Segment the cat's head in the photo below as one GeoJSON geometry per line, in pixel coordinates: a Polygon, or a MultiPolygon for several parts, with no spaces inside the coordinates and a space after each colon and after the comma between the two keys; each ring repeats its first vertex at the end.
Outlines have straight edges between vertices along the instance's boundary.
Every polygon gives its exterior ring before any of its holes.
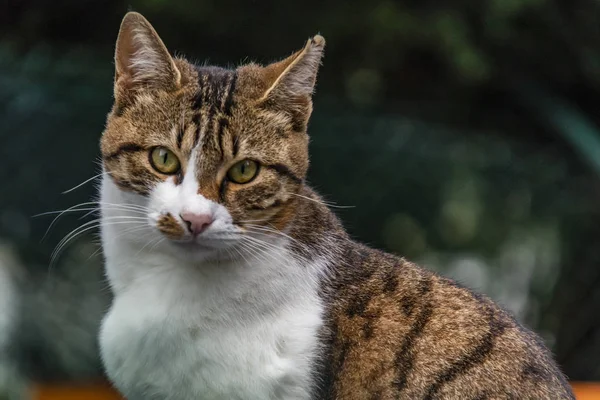
{"type": "Polygon", "coordinates": [[[193,252],[209,251],[234,245],[241,236],[256,233],[283,232],[292,220],[309,164],[307,125],[312,109],[311,97],[324,46],[324,38],[316,36],[307,42],[304,48],[281,61],[265,66],[249,64],[232,69],[194,65],[183,59],[172,57],[150,23],[140,14],[128,13],[123,20],[116,45],[115,66],[114,105],[101,140],[102,157],[106,183],[113,187],[110,196],[103,195],[106,216],[119,205],[121,213],[130,206],[132,216],[145,217],[147,228],[175,246],[183,246],[193,252]]]}

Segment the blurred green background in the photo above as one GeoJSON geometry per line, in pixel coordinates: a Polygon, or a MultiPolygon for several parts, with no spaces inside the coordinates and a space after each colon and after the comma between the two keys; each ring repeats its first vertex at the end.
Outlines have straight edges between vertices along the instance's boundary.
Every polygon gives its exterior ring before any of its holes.
{"type": "Polygon", "coordinates": [[[278,1],[134,0],[126,3],[113,0],[5,0],[0,6],[0,141],[2,194],[0,200],[0,275],[12,289],[0,309],[8,321],[0,328],[0,388],[28,380],[89,380],[101,374],[95,337],[98,323],[110,300],[103,274],[96,230],[86,231],[50,266],[50,255],[62,237],[84,222],[80,214],[65,217],[42,239],[53,218],[31,216],[89,201],[95,194],[95,181],[64,195],[60,193],[98,174],[98,141],[112,100],[113,48],[121,18],[130,9],[147,16],[172,52],[199,61],[231,67],[250,60],[266,64],[299,49],[307,38],[319,32],[327,39],[326,54],[317,87],[315,110],[310,126],[312,161],[309,181],[332,203],[354,238],[407,257],[490,295],[545,338],[571,380],[600,380],[600,215],[600,23],[600,3],[596,0],[530,0],[278,1]]]}

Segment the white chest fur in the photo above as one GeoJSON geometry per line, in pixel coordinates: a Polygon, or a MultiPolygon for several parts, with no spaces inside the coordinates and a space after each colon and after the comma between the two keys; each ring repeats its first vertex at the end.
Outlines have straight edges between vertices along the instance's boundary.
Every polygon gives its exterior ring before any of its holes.
{"type": "MultiPolygon", "coordinates": [[[[107,272],[115,293],[115,300],[103,323],[100,338],[103,360],[109,377],[129,400],[241,399],[245,400],[288,399],[309,399],[312,385],[311,372],[318,346],[317,333],[321,324],[322,307],[317,294],[315,272],[319,266],[298,265],[292,261],[285,263],[272,261],[254,265],[218,265],[200,266],[184,265],[162,254],[140,254],[123,242],[110,244],[105,240],[107,272]]],[[[284,253],[275,258],[282,261],[284,253]]]]}

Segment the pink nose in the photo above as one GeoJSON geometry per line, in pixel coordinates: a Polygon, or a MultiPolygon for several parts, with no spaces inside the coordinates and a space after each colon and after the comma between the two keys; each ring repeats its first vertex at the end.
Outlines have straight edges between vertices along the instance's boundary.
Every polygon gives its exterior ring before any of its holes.
{"type": "Polygon", "coordinates": [[[186,224],[189,230],[194,236],[198,235],[204,231],[212,224],[213,220],[212,216],[205,214],[198,214],[187,212],[180,215],[182,219],[186,224]]]}

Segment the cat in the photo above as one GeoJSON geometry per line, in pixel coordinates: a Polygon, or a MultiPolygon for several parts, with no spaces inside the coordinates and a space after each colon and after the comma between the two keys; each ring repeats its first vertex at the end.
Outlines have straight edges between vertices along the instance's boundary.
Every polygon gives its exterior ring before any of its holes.
{"type": "Polygon", "coordinates": [[[356,243],[347,235],[338,219],[305,181],[309,163],[307,126],[312,110],[312,95],[326,40],[317,34],[302,49],[283,60],[263,67],[252,63],[233,69],[195,65],[182,58],[173,58],[147,19],[132,11],[124,17],[116,43],[114,101],[100,143],[104,173],[100,190],[102,225],[101,235],[107,275],[115,298],[100,329],[101,356],[108,378],[127,399],[258,399],[574,399],[569,384],[541,339],[487,298],[401,258],[356,243]]]}

